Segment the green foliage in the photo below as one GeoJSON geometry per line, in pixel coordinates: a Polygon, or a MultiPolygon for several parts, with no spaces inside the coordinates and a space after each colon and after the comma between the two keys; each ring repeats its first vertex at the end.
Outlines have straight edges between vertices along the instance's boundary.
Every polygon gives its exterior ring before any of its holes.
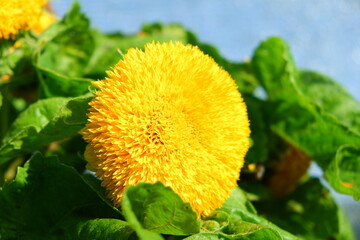
{"type": "Polygon", "coordinates": [[[38,66],[37,68],[39,76],[41,89],[40,96],[44,98],[59,97],[61,96],[66,97],[75,97],[87,93],[91,84],[91,80],[87,79],[78,78],[74,78],[65,76],[48,69],[38,66]]]}
{"type": "Polygon", "coordinates": [[[289,233],[283,230],[282,230],[265,219],[257,215],[257,212],[249,200],[248,201],[245,194],[240,188],[235,188],[228,199],[226,200],[221,209],[216,210],[212,215],[202,219],[201,226],[201,233],[186,238],[187,240],[200,239],[274,239],[297,239],[289,233]]]}
{"type": "MultiPolygon", "coordinates": [[[[5,183],[0,192],[0,232],[3,239],[48,239],[55,238],[59,239],[79,234],[82,236],[90,233],[95,226],[101,225],[103,229],[114,224],[120,226],[121,222],[114,220],[112,224],[104,222],[100,224],[96,221],[88,221],[97,218],[120,218],[119,213],[111,206],[105,202],[98,195],[82,178],[73,168],[62,164],[54,157],[43,158],[38,152],[26,163],[24,167],[18,169],[18,173],[15,180],[10,182],[5,183]]],[[[111,228],[108,234],[111,234],[111,228]]],[[[130,231],[125,229],[121,231],[130,231]]]]}
{"type": "Polygon", "coordinates": [[[244,94],[243,96],[247,107],[248,115],[250,121],[251,137],[253,143],[247,154],[245,159],[247,163],[259,163],[264,162],[267,160],[269,152],[270,136],[270,130],[269,126],[266,121],[267,118],[266,113],[266,106],[265,101],[248,94],[244,94]]]}
{"type": "Polygon", "coordinates": [[[360,149],[358,146],[348,145],[342,145],[338,150],[334,158],[333,158],[325,172],[326,178],[331,185],[338,191],[345,194],[353,195],[355,199],[360,200],[360,178],[358,174],[360,170],[360,149]]]}
{"type": "Polygon", "coordinates": [[[162,183],[159,182],[155,184],[150,184],[142,183],[136,186],[132,186],[127,189],[124,195],[124,199],[122,205],[125,217],[129,222],[134,224],[137,220],[145,229],[150,229],[154,232],[165,234],[180,235],[190,235],[199,232],[200,224],[195,213],[192,209],[189,203],[184,203],[178,195],[173,192],[170,188],[165,188],[162,183]]]}
{"type": "Polygon", "coordinates": [[[80,7],[76,2],[72,8],[61,21],[57,22],[41,35],[39,41],[42,42],[37,59],[37,65],[43,68],[52,70],[57,73],[70,77],[75,77],[82,76],[84,71],[84,67],[89,61],[89,57],[92,53],[95,46],[95,41],[89,26],[89,21],[87,17],[80,13],[80,7]]]}
{"type": "Polygon", "coordinates": [[[30,153],[39,149],[54,141],[70,137],[78,133],[81,129],[86,121],[86,114],[88,106],[88,102],[91,98],[90,94],[89,95],[76,98],[64,98],[62,97],[40,100],[33,104],[24,111],[19,116],[12,125],[4,139],[0,148],[0,165],[5,163],[12,158],[25,153],[30,153]]]}
{"type": "Polygon", "coordinates": [[[322,110],[328,114],[332,115],[336,120],[350,128],[353,131],[357,131],[359,134],[360,122],[360,104],[353,98],[349,94],[345,88],[338,83],[328,77],[318,73],[309,71],[301,71],[299,76],[301,80],[297,82],[299,88],[304,95],[309,98],[322,108],[322,110]]]}
{"type": "Polygon", "coordinates": [[[133,232],[128,223],[117,219],[108,219],[104,218],[102,219],[94,219],[86,221],[81,225],[81,227],[76,236],[77,239],[87,240],[88,239],[94,239],[125,240],[129,239],[129,238],[133,232]]]}
{"type": "MultiPolygon", "coordinates": [[[[272,196],[269,182],[281,165],[284,172],[298,171],[299,159],[295,156],[284,159],[290,148],[304,154],[323,169],[327,182],[337,191],[360,199],[360,106],[341,85],[323,74],[296,69],[288,46],[282,39],[274,37],[262,42],[256,50],[251,60],[238,63],[231,62],[222,57],[215,47],[200,42],[194,34],[179,25],[146,24],[136,35],[126,35],[119,33],[105,34],[91,28],[87,17],[81,13],[79,4],[75,3],[67,15],[38,36],[27,31],[16,40],[0,40],[0,239],[139,239],[143,240],[180,239],[194,240],[243,239],[354,239],[353,233],[342,211],[319,180],[306,177],[292,180],[293,192],[279,198],[272,196]],[[211,57],[233,77],[246,103],[250,120],[252,145],[246,157],[246,163],[242,171],[239,185],[221,207],[208,216],[199,219],[188,203],[184,203],[178,195],[161,183],[149,184],[142,183],[128,188],[124,194],[121,209],[115,208],[107,197],[100,180],[85,170],[83,155],[86,144],[79,134],[87,121],[88,104],[95,90],[91,82],[106,78],[106,71],[116,64],[130,48],[140,48],[152,41],[179,41],[197,46],[211,57]],[[258,96],[263,89],[266,94],[258,96]]],[[[290,181],[284,176],[283,182],[290,181]]]]}
{"type": "Polygon", "coordinates": [[[257,76],[267,93],[269,100],[267,104],[268,110],[272,112],[268,121],[271,129],[285,140],[303,151],[316,161],[323,170],[328,173],[326,178],[331,179],[330,184],[338,191],[352,195],[356,200],[360,199],[359,185],[359,180],[360,176],[355,174],[359,167],[352,168],[347,166],[359,166],[358,159],[355,151],[347,151],[347,158],[348,161],[346,165],[337,164],[330,166],[345,175],[349,175],[345,177],[353,187],[345,189],[339,184],[332,184],[335,182],[333,178],[337,179],[337,182],[342,181],[336,174],[330,174],[335,171],[328,170],[330,164],[335,157],[338,160],[343,157],[337,153],[347,145],[360,146],[360,136],[357,130],[356,119],[352,120],[347,120],[348,117],[355,116],[359,116],[360,112],[359,105],[347,93],[343,88],[339,88],[338,94],[335,93],[337,84],[328,78],[315,74],[303,73],[301,79],[294,64],[288,47],[284,41],[278,38],[271,38],[261,44],[255,52],[253,59],[253,65],[257,76]],[[315,94],[319,92],[324,92],[324,89],[331,89],[331,100],[323,94],[315,94]],[[330,106],[331,101],[335,101],[348,107],[334,107],[330,106]]]}
{"type": "Polygon", "coordinates": [[[299,185],[296,191],[287,197],[281,200],[267,199],[255,203],[256,208],[264,214],[266,218],[287,230],[307,240],[316,239],[355,239],[349,227],[341,228],[344,226],[349,226],[347,221],[331,196],[328,190],[322,186],[318,179],[309,179],[299,185]]]}

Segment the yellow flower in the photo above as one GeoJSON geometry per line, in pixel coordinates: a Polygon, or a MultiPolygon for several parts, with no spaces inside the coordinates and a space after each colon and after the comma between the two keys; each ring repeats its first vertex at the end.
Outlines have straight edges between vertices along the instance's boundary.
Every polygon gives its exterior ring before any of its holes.
{"type": "Polygon", "coordinates": [[[42,13],[46,0],[0,0],[0,39],[7,39],[11,37],[13,38],[20,30],[28,30],[38,22],[38,20],[42,13]]]}
{"type": "Polygon", "coordinates": [[[170,43],[153,43],[145,45],[145,52],[137,49],[130,49],[123,59],[116,64],[112,71],[107,72],[109,77],[104,80],[95,82],[94,85],[99,89],[90,103],[91,107],[86,126],[81,132],[85,140],[89,143],[85,155],[89,169],[95,171],[97,176],[103,180],[102,184],[107,190],[108,196],[116,206],[120,206],[124,190],[129,186],[142,182],[153,183],[160,181],[165,185],[171,187],[185,202],[189,202],[199,216],[207,215],[213,210],[220,207],[235,186],[249,146],[248,137],[250,133],[246,107],[234,81],[229,74],[216,64],[213,59],[203,53],[196,47],[179,43],[174,44],[170,43]]]}

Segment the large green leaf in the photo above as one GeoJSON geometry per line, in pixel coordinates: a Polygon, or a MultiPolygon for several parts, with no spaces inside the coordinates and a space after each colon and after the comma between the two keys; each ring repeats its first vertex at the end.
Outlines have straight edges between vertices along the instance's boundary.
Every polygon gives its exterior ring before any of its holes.
{"type": "Polygon", "coordinates": [[[354,239],[352,231],[340,208],[337,205],[330,194],[328,190],[321,185],[318,179],[309,179],[300,185],[295,192],[285,198],[280,200],[268,199],[254,202],[255,205],[259,213],[264,215],[269,220],[281,227],[304,239],[309,240],[331,239],[348,240],[354,239]]]}
{"type": "MultiPolygon", "coordinates": [[[[272,38],[262,43],[255,52],[253,59],[253,65],[257,77],[266,91],[268,96],[267,111],[268,121],[272,130],[287,142],[303,151],[317,162],[322,169],[326,172],[330,164],[335,157],[339,149],[344,145],[349,145],[360,146],[360,136],[354,127],[349,128],[350,120],[345,123],[338,119],[339,111],[335,114],[328,113],[331,109],[324,104],[316,103],[321,99],[314,96],[305,94],[298,86],[302,80],[299,76],[293,61],[288,47],[284,41],[279,38],[272,38]]],[[[356,169],[347,169],[343,171],[353,171],[352,176],[354,176],[349,183],[355,186],[345,193],[351,194],[356,199],[360,199],[359,180],[360,176],[355,174],[356,169]]],[[[352,152],[347,155],[347,161],[353,162],[349,165],[358,166],[358,157],[352,152]]],[[[339,91],[339,95],[336,95],[334,90],[333,98],[342,100],[344,96],[343,91],[339,91]]],[[[343,192],[339,185],[331,183],[337,191],[343,192]]],[[[329,176],[331,178],[337,178],[337,174],[329,176]]],[[[340,172],[343,166],[338,165],[340,172]]]]}
{"type": "Polygon", "coordinates": [[[126,190],[122,204],[123,211],[125,217],[137,232],[135,225],[140,225],[144,228],[158,233],[176,235],[189,235],[199,232],[200,224],[196,214],[192,209],[189,203],[184,203],[179,196],[172,191],[169,187],[164,187],[162,183],[159,182],[155,184],[140,183],[139,185],[130,187],[126,190]]]}
{"type": "Polygon", "coordinates": [[[140,240],[164,240],[160,234],[155,232],[153,232],[144,228],[143,227],[132,210],[131,202],[125,197],[124,196],[122,204],[123,210],[123,214],[129,223],[131,227],[135,230],[137,235],[140,240]]]}
{"type": "Polygon", "coordinates": [[[53,141],[60,140],[77,134],[79,130],[83,127],[87,120],[86,113],[89,107],[88,103],[92,97],[90,94],[75,98],[54,98],[41,100],[33,104],[22,113],[12,125],[4,139],[0,148],[0,165],[20,154],[29,153],[40,149],[53,141]]]}
{"type": "Polygon", "coordinates": [[[304,94],[307,98],[309,98],[322,108],[323,111],[329,114],[334,116],[337,120],[359,134],[360,134],[360,105],[348,92],[345,88],[338,83],[328,77],[318,73],[310,71],[300,71],[300,80],[296,82],[303,95],[304,94]]]}
{"type": "Polygon", "coordinates": [[[62,164],[54,157],[43,158],[38,152],[26,163],[24,167],[18,169],[18,173],[15,180],[5,183],[0,192],[0,231],[2,239],[66,239],[89,235],[95,227],[104,232],[93,235],[93,239],[104,239],[103,236],[113,236],[118,232],[122,232],[129,235],[131,231],[126,223],[116,220],[88,221],[97,218],[117,218],[121,217],[116,209],[115,209],[102,200],[94,190],[84,181],[76,170],[72,168],[62,164]]]}

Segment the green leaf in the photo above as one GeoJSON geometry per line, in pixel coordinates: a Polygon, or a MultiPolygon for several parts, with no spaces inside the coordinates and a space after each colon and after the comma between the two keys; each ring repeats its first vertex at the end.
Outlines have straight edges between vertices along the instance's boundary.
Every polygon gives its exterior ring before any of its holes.
{"type": "Polygon", "coordinates": [[[193,235],[185,239],[189,240],[200,239],[266,239],[296,239],[289,234],[284,231],[279,231],[279,228],[275,229],[276,227],[272,226],[270,227],[262,224],[254,223],[247,221],[240,220],[233,217],[227,212],[221,210],[213,212],[213,214],[207,217],[202,220],[201,229],[201,233],[193,235]]]}
{"type": "MultiPolygon", "coordinates": [[[[263,237],[267,236],[269,238],[262,238],[265,239],[287,239],[285,240],[297,239],[293,235],[270,222],[266,219],[261,217],[256,214],[247,211],[243,209],[227,208],[220,209],[230,215],[230,223],[237,225],[241,222],[245,222],[255,224],[258,226],[252,225],[247,226],[252,229],[249,233],[256,234],[255,236],[263,237]],[[262,230],[258,233],[256,232],[262,230]]],[[[248,233],[249,229],[244,232],[238,232],[238,234],[243,235],[248,233]]],[[[231,230],[229,234],[234,234],[231,230]]]]}
{"type": "MultiPolygon", "coordinates": [[[[112,206],[113,205],[111,201],[111,200],[106,197],[106,190],[101,185],[102,180],[99,179],[92,174],[90,173],[84,173],[82,176],[83,180],[95,191],[100,198],[110,206],[112,206]]],[[[120,211],[119,212],[120,214],[120,211]]]]}
{"type": "MultiPolygon", "coordinates": [[[[136,217],[133,212],[130,211],[132,210],[123,210],[123,213],[125,216],[130,225],[135,231],[137,235],[140,240],[164,240],[164,238],[159,234],[155,232],[150,231],[143,228],[136,218],[136,217]]],[[[130,205],[127,206],[131,207],[130,205]]]]}
{"type": "Polygon", "coordinates": [[[0,90],[1,97],[0,116],[0,140],[2,140],[9,128],[12,122],[16,116],[16,111],[14,114],[13,112],[11,103],[9,99],[9,86],[0,85],[0,90]]]}
{"type": "Polygon", "coordinates": [[[235,188],[228,199],[223,204],[222,208],[218,209],[209,216],[202,219],[201,224],[201,232],[186,238],[187,240],[202,239],[296,239],[294,236],[271,223],[265,219],[257,215],[256,211],[252,204],[247,200],[244,192],[239,188],[235,188]]]}
{"type": "Polygon", "coordinates": [[[88,92],[92,82],[92,80],[83,78],[69,77],[40,66],[37,66],[38,76],[39,74],[40,88],[40,98],[63,97],[76,97],[87,93],[88,92]]]}
{"type": "Polygon", "coordinates": [[[297,76],[297,72],[291,56],[289,48],[283,40],[279,38],[273,37],[261,43],[255,52],[252,61],[256,76],[266,91],[270,100],[282,100],[287,102],[298,100],[294,96],[298,96],[299,90],[294,86],[297,76]]]}
{"type": "Polygon", "coordinates": [[[37,46],[37,42],[35,38],[29,34],[25,34],[25,35],[15,41],[4,40],[0,40],[0,74],[1,78],[8,77],[9,79],[4,78],[0,80],[0,85],[5,85],[7,84],[11,86],[11,88],[20,87],[28,87],[36,81],[36,73],[31,61],[31,57],[34,50],[37,46]]]}
{"type": "Polygon", "coordinates": [[[297,85],[303,94],[308,98],[315,102],[319,106],[321,107],[323,111],[329,114],[334,116],[337,120],[359,134],[360,134],[360,105],[348,92],[345,88],[338,83],[328,77],[318,73],[310,71],[300,71],[300,81],[297,81],[297,85]]]}
{"type": "Polygon", "coordinates": [[[44,157],[51,156],[57,156],[60,162],[69,166],[73,167],[80,173],[84,172],[86,164],[87,163],[83,156],[84,151],[87,144],[80,134],[73,137],[69,138],[64,141],[60,141],[51,143],[44,152],[44,157]]]}
{"type": "Polygon", "coordinates": [[[281,236],[274,230],[262,225],[248,222],[244,221],[233,220],[227,212],[221,211],[217,211],[202,221],[201,231],[202,233],[194,235],[194,238],[190,237],[186,239],[194,239],[211,236],[211,238],[217,236],[217,239],[248,239],[250,236],[250,239],[257,239],[254,237],[262,237],[262,239],[281,239],[281,236]],[[207,233],[213,233],[213,235],[207,235],[207,233]]]}
{"type": "Polygon", "coordinates": [[[228,199],[226,200],[221,208],[216,210],[213,215],[207,218],[206,217],[202,223],[202,230],[204,225],[207,233],[209,229],[204,222],[211,220],[212,221],[216,221],[220,227],[212,232],[218,233],[218,236],[227,237],[224,239],[292,239],[296,239],[293,235],[268,221],[267,219],[260,217],[254,207],[246,197],[245,192],[239,188],[235,188],[228,199]]]}
{"type": "Polygon", "coordinates": [[[122,210],[123,214],[130,225],[136,232],[136,233],[140,240],[164,240],[161,236],[161,235],[155,232],[149,231],[151,230],[146,230],[139,221],[137,217],[133,211],[133,207],[131,201],[126,194],[123,196],[122,205],[122,210]]]}
{"type": "Polygon", "coordinates": [[[20,38],[16,39],[16,43],[14,40],[0,40],[0,90],[2,97],[0,112],[0,141],[2,140],[11,124],[15,119],[24,106],[31,102],[35,101],[37,96],[36,89],[36,84],[37,78],[35,69],[31,61],[32,52],[36,45],[36,40],[30,34],[26,34],[20,38]]]}
{"type": "Polygon", "coordinates": [[[309,179],[300,185],[295,192],[285,198],[280,200],[268,199],[264,199],[261,201],[254,202],[255,206],[260,214],[264,215],[269,220],[281,227],[304,239],[309,240],[332,239],[345,239],[349,240],[354,239],[352,231],[340,208],[339,208],[327,189],[323,187],[318,179],[309,179]]]}
{"type": "MultiPolygon", "coordinates": [[[[87,65],[84,69],[84,77],[95,79],[104,79],[106,76],[106,71],[110,70],[110,68],[114,66],[122,57],[118,52],[118,49],[120,49],[121,42],[126,40],[125,36],[118,34],[104,34],[94,31],[92,32],[94,39],[94,43],[95,45],[93,54],[89,57],[89,61],[87,65]]],[[[124,51],[124,49],[120,50],[124,51]]]]}
{"type": "Polygon", "coordinates": [[[82,127],[86,124],[87,120],[87,118],[86,114],[88,113],[89,109],[89,103],[92,99],[93,98],[93,94],[92,93],[88,93],[88,94],[74,98],[69,99],[66,105],[63,110],[64,122],[68,125],[73,126],[77,125],[78,126],[82,126],[82,127]]]}
{"type": "Polygon", "coordinates": [[[77,233],[86,235],[93,231],[95,225],[102,225],[103,235],[111,235],[115,234],[114,228],[122,225],[122,229],[118,230],[127,233],[130,231],[125,225],[125,223],[115,220],[112,222],[105,220],[98,224],[87,220],[98,218],[117,218],[121,217],[116,209],[110,206],[99,197],[97,193],[90,188],[75,169],[62,164],[54,157],[43,158],[38,152],[26,163],[24,167],[18,169],[18,173],[15,180],[5,183],[0,192],[0,230],[2,238],[7,239],[51,239],[55,237],[58,239],[65,239],[74,238],[77,233]],[[106,230],[105,226],[110,229],[106,230]]]}
{"type": "Polygon", "coordinates": [[[113,240],[125,240],[129,239],[129,237],[133,232],[128,223],[117,219],[92,219],[94,220],[89,220],[85,222],[79,227],[78,236],[76,236],[76,239],[81,239],[85,240],[92,239],[97,239],[102,240],[100,239],[113,240]]]}
{"type": "Polygon", "coordinates": [[[266,118],[264,108],[265,110],[266,105],[263,100],[247,94],[242,95],[247,107],[248,117],[250,122],[251,136],[252,144],[248,152],[245,157],[245,161],[247,164],[264,162],[268,159],[269,149],[270,144],[269,141],[270,136],[269,136],[271,132],[267,123],[266,122],[266,118]]]}
{"type": "Polygon", "coordinates": [[[22,113],[19,116],[12,125],[4,139],[0,148],[0,165],[3,164],[10,159],[20,154],[29,153],[40,149],[53,141],[59,140],[76,135],[80,129],[82,129],[87,120],[86,113],[89,107],[88,103],[92,97],[90,94],[76,98],[54,98],[41,100],[33,104],[22,113]]]}
{"type": "Polygon", "coordinates": [[[338,191],[342,193],[354,196],[356,200],[360,200],[360,177],[358,176],[360,171],[360,147],[357,147],[349,145],[342,145],[338,150],[334,158],[326,170],[325,175],[328,182],[338,191]]]}
{"type": "MultiPolygon", "coordinates": [[[[341,147],[347,145],[360,146],[360,136],[354,127],[349,127],[350,120],[343,123],[341,118],[337,119],[340,111],[333,107],[329,107],[325,97],[311,97],[310,90],[307,94],[302,91],[307,83],[301,89],[298,82],[302,81],[294,64],[288,47],[284,41],[279,38],[271,38],[261,44],[255,52],[252,62],[256,76],[266,91],[269,99],[266,109],[270,128],[286,142],[301,150],[314,159],[325,172],[341,147]]],[[[321,85],[328,84],[332,90],[334,99],[346,99],[343,91],[339,88],[339,95],[336,96],[335,85],[322,78],[321,81],[316,80],[314,84],[321,82],[321,85]]],[[[348,191],[355,199],[359,198],[359,174],[348,182],[354,186],[353,191],[348,191]]],[[[358,161],[354,156],[347,158],[351,165],[356,166],[358,161]]],[[[329,183],[338,191],[343,191],[339,184],[334,184],[334,181],[329,183]]],[[[338,167],[340,171],[342,167],[340,164],[338,167]]],[[[330,175],[335,171],[328,171],[330,175]]],[[[344,103],[350,100],[343,100],[344,103]]]]}
{"type": "Polygon", "coordinates": [[[231,226],[229,234],[221,233],[201,233],[193,235],[184,239],[187,240],[242,240],[246,240],[255,239],[253,240],[264,239],[270,240],[285,239],[271,229],[256,224],[252,224],[247,222],[243,222],[239,221],[240,222],[236,222],[236,225],[231,226]]]}
{"type": "Polygon", "coordinates": [[[131,225],[136,231],[142,226],[144,228],[158,233],[176,235],[189,235],[199,232],[200,224],[196,214],[192,209],[189,203],[184,203],[179,196],[172,191],[169,187],[165,187],[159,182],[155,184],[140,183],[139,185],[130,187],[125,191],[122,206],[123,212],[125,217],[131,225]]]}
{"type": "Polygon", "coordinates": [[[216,240],[225,239],[223,238],[216,233],[198,233],[200,234],[196,234],[186,238],[183,240],[216,240]]]}
{"type": "Polygon", "coordinates": [[[202,219],[201,224],[201,232],[220,232],[226,227],[230,224],[229,214],[225,213],[227,212],[219,211],[214,211],[211,215],[206,217],[202,219]]]}
{"type": "Polygon", "coordinates": [[[242,209],[251,213],[256,214],[257,214],[256,210],[251,203],[246,197],[245,192],[238,187],[237,187],[233,189],[228,199],[226,199],[222,206],[222,208],[233,209],[242,209]]]}
{"type": "MultiPolygon", "coordinates": [[[[243,61],[245,62],[239,63],[231,62],[223,58],[223,64],[218,64],[221,66],[228,72],[235,81],[238,87],[238,90],[243,94],[252,94],[258,86],[259,84],[253,72],[253,68],[251,64],[252,63],[247,60],[243,61]]],[[[202,49],[202,47],[200,44],[200,49],[202,49]]]]}

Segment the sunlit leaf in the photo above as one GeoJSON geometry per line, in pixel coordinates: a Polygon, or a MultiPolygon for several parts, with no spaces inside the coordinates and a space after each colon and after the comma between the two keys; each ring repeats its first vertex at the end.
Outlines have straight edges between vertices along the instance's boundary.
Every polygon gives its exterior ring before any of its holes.
{"type": "Polygon", "coordinates": [[[54,98],[41,100],[33,104],[22,113],[12,125],[4,139],[0,148],[0,165],[12,158],[20,154],[29,153],[40,149],[53,141],[59,140],[76,135],[80,129],[82,129],[86,121],[86,113],[89,107],[88,103],[92,97],[90,94],[76,98],[54,98]]]}
{"type": "Polygon", "coordinates": [[[141,183],[136,186],[132,186],[127,189],[124,195],[122,206],[126,219],[132,224],[140,225],[144,228],[159,233],[177,235],[189,235],[199,232],[200,224],[196,214],[192,209],[189,203],[184,203],[179,196],[172,191],[169,187],[164,187],[162,183],[159,182],[155,184],[151,184],[141,183]]]}

